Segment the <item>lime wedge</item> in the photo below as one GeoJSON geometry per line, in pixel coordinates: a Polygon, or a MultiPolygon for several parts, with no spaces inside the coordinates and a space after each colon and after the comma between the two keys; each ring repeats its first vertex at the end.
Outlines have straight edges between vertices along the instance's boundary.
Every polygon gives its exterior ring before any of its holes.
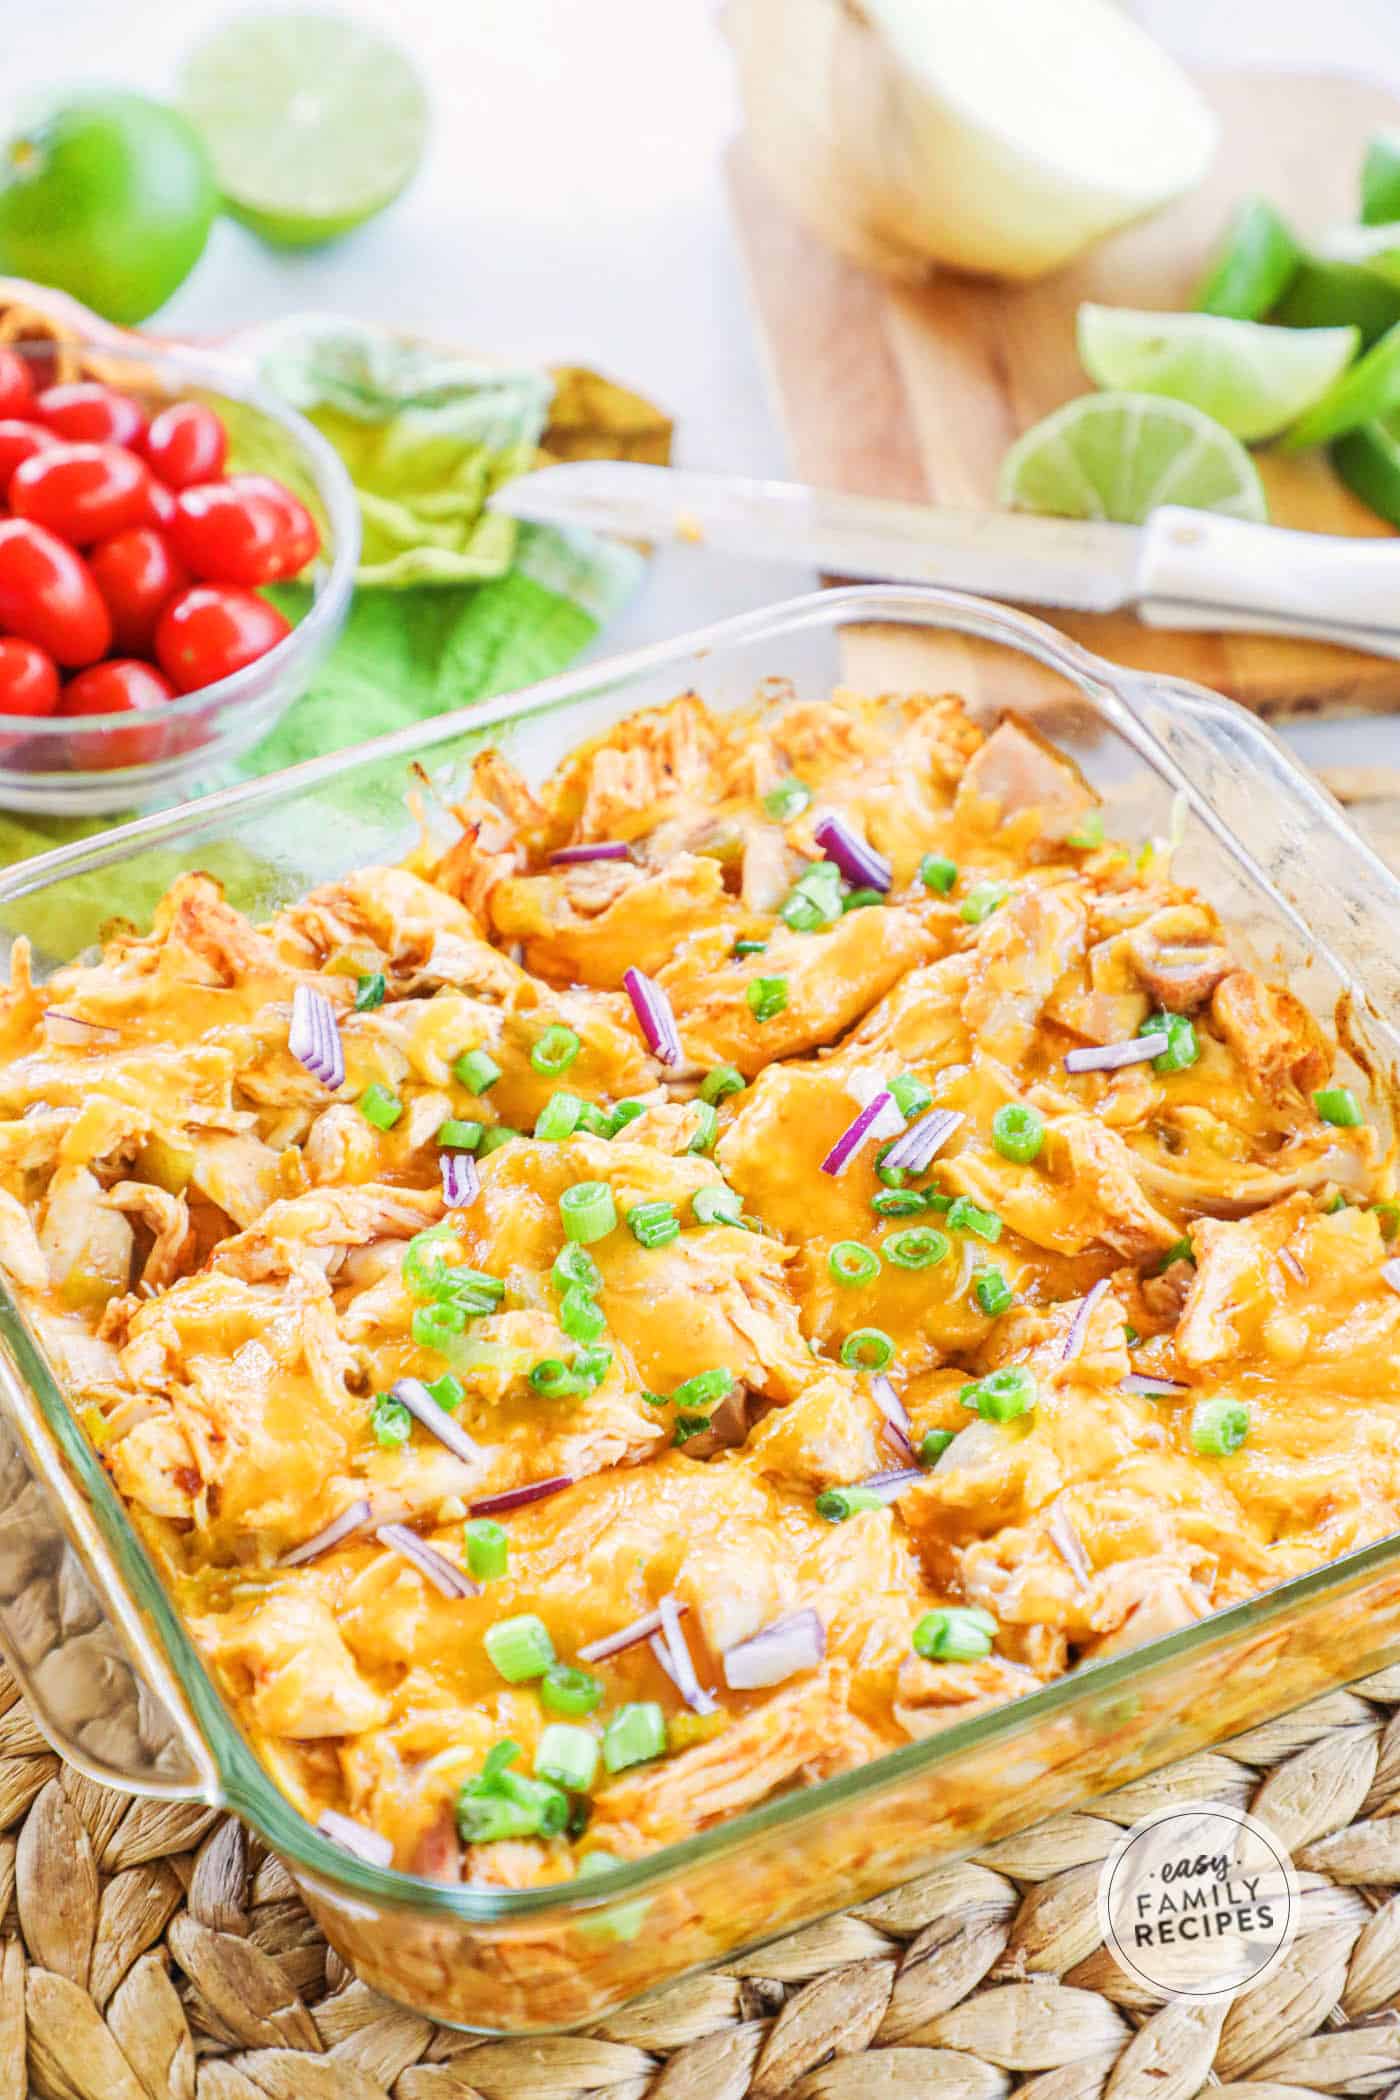
{"type": "Polygon", "coordinates": [[[1393,327],[1303,415],[1284,440],[1290,450],[1328,442],[1364,424],[1386,417],[1400,407],[1400,324],[1393,327]]]}
{"type": "Polygon", "coordinates": [[[237,14],[199,43],[185,61],[179,90],[183,109],[209,147],[228,211],[272,243],[296,247],[313,245],[349,231],[380,211],[406,186],[422,159],[428,105],[418,74],[396,46],[343,15],[292,9],[237,14]]]}
{"type": "Polygon", "coordinates": [[[1242,320],[1261,320],[1286,292],[1303,257],[1287,223],[1267,200],[1256,197],[1243,203],[1209,265],[1192,304],[1200,312],[1242,320]]]}
{"type": "Polygon", "coordinates": [[[1151,394],[1103,393],[1074,399],[1023,434],[1003,460],[997,495],[1004,506],[1068,517],[1138,523],[1161,504],[1177,504],[1262,521],[1267,515],[1263,489],[1251,457],[1233,436],[1201,411],[1181,402],[1151,394]]]}
{"type": "Polygon", "coordinates": [[[1315,252],[1324,260],[1360,266],[1390,285],[1400,288],[1400,223],[1387,222],[1378,224],[1344,225],[1335,228],[1319,239],[1315,252]]]}
{"type": "Polygon", "coordinates": [[[1360,329],[1363,343],[1369,347],[1400,319],[1400,288],[1393,286],[1368,263],[1330,259],[1322,255],[1306,254],[1282,299],[1267,317],[1273,324],[1301,328],[1354,325],[1360,329]]]}
{"type": "Polygon", "coordinates": [[[1376,225],[1400,219],[1400,133],[1381,133],[1369,143],[1364,157],[1361,181],[1361,221],[1367,225],[1376,225]]]}
{"type": "Polygon", "coordinates": [[[1078,313],[1078,349],[1088,375],[1101,387],[1167,396],[1198,408],[1244,442],[1255,442],[1277,435],[1329,391],[1355,356],[1361,340],[1355,327],[1308,330],[1280,328],[1206,314],[1159,313],[1084,304],[1078,313]]]}
{"type": "Polygon", "coordinates": [[[1331,447],[1331,463],[1342,482],[1378,515],[1400,528],[1400,440],[1390,424],[1379,421],[1365,424],[1340,439],[1331,447]]]}

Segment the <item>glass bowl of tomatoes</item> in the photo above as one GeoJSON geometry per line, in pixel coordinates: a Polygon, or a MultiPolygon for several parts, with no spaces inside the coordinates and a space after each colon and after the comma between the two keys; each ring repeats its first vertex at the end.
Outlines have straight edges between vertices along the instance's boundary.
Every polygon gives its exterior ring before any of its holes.
{"type": "Polygon", "coordinates": [[[306,687],[345,620],[359,551],[359,513],[352,484],[336,452],[309,421],[273,397],[234,354],[161,346],[24,341],[0,345],[0,807],[47,814],[98,815],[173,800],[216,784],[230,761],[262,738],[306,687]]]}

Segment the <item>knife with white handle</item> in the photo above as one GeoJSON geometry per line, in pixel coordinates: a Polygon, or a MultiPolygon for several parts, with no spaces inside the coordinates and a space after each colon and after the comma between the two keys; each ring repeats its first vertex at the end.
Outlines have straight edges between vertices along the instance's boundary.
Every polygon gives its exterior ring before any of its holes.
{"type": "Polygon", "coordinates": [[[1180,629],[1241,630],[1336,642],[1384,656],[1400,657],[1400,543],[1390,537],[1343,537],[1303,532],[1175,506],[1160,507],[1140,526],[996,512],[956,511],[826,491],[802,485],[610,461],[587,461],[553,466],[510,481],[491,497],[491,507],[520,519],[655,541],[675,541],[805,565],[851,577],[934,583],[1007,600],[1091,612],[1131,609],[1149,624],[1180,629]]]}

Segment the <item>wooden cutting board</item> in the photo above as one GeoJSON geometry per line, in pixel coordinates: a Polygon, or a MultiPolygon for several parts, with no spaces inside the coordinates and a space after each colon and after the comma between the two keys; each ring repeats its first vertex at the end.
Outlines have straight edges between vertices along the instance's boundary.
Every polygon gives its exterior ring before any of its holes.
{"type": "MultiPolygon", "coordinates": [[[[1193,196],[1101,245],[1071,268],[1031,286],[1011,287],[945,273],[920,288],[894,286],[834,256],[793,218],[762,181],[740,142],[732,153],[728,176],[741,245],[796,477],[829,488],[951,506],[992,508],[998,465],[1016,434],[1089,385],[1075,353],[1075,313],[1082,300],[1169,310],[1187,305],[1206,258],[1240,199],[1252,190],[1266,193],[1299,229],[1314,232],[1355,214],[1358,173],[1365,142],[1380,127],[1400,123],[1400,103],[1376,86],[1341,76],[1239,71],[1203,74],[1200,85],[1222,117],[1221,145],[1210,177],[1193,196]]],[[[1265,637],[1175,634],[1146,628],[1130,616],[1047,615],[1087,646],[1119,661],[1195,679],[1270,716],[1400,709],[1400,664],[1322,644],[1265,637]]],[[[1335,481],[1322,454],[1293,459],[1266,452],[1258,456],[1274,522],[1328,533],[1387,534],[1389,529],[1335,481]]]]}

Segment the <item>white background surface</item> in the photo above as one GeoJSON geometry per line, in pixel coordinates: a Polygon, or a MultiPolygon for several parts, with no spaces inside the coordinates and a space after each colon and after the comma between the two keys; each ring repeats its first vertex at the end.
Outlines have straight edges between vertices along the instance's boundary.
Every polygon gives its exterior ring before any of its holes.
{"type": "MultiPolygon", "coordinates": [[[[783,444],[765,389],[726,213],[720,155],[738,122],[717,8],[710,0],[340,0],[390,30],[417,58],[434,94],[435,126],[429,158],[414,189],[376,223],[322,253],[279,258],[230,223],[220,223],[197,271],[160,318],[172,328],[197,334],[312,306],[378,319],[506,356],[593,363],[648,392],[677,415],[681,462],[760,473],[784,472],[783,444]]],[[[3,98],[89,75],[163,92],[188,41],[230,11],[230,0],[4,0],[3,98]]],[[[1334,67],[1400,83],[1400,4],[1388,0],[1139,0],[1133,11],[1182,56],[1220,62],[1334,67]]],[[[805,572],[676,550],[657,558],[643,595],[606,638],[609,648],[657,638],[806,586],[805,572]]],[[[1308,751],[1362,757],[1381,734],[1400,748],[1400,727],[1307,730],[1308,751]]]]}

